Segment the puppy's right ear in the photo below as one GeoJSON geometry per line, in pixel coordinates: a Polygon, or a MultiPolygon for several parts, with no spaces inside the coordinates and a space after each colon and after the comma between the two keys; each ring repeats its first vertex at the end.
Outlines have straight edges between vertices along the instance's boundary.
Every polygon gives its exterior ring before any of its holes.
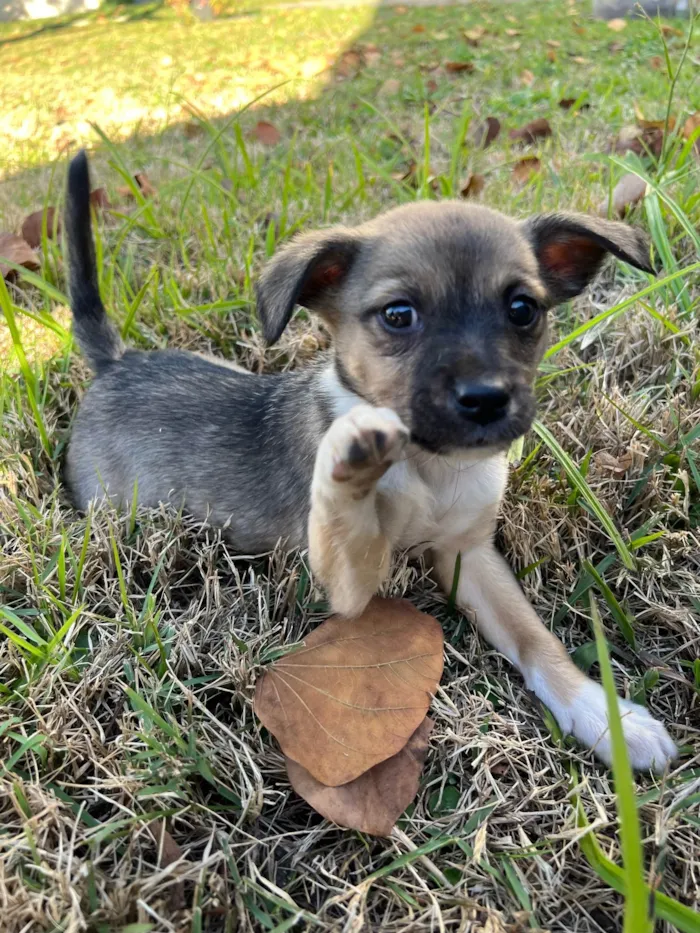
{"type": "Polygon", "coordinates": [[[271,346],[278,340],[288,323],[297,305],[301,305],[310,310],[331,313],[333,309],[333,299],[351,267],[359,251],[359,241],[349,229],[336,228],[298,236],[274,255],[265,267],[257,286],[257,309],[266,342],[271,346]]]}

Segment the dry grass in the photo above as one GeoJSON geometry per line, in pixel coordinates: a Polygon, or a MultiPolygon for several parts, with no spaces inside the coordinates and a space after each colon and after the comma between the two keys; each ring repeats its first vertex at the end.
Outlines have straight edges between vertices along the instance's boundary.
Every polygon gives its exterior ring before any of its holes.
{"type": "MultiPolygon", "coordinates": [[[[579,848],[570,777],[575,764],[584,807],[606,854],[620,862],[611,775],[558,731],[506,661],[477,638],[468,620],[454,613],[423,568],[399,559],[389,590],[435,614],[446,627],[446,669],[434,709],[436,725],[419,795],[388,842],[333,828],[290,791],[280,753],[252,715],[252,690],[260,666],[321,622],[328,609],[309,579],[304,553],[237,558],[214,533],[173,512],[76,515],[60,483],[61,449],[88,371],[63,338],[41,351],[40,330],[17,312],[34,368],[44,447],[16,358],[8,356],[0,387],[0,610],[20,615],[0,618],[0,913],[5,933],[44,931],[147,933],[247,930],[518,931],[615,931],[621,928],[622,900],[590,867],[579,848]]],[[[532,12],[484,5],[459,9],[343,13],[335,39],[381,46],[380,62],[367,62],[355,80],[330,75],[307,101],[287,97],[227,128],[209,101],[201,137],[157,123],[166,80],[134,81],[145,124],[124,146],[96,153],[97,177],[115,196],[117,159],[146,168],[160,190],[150,218],[142,211],[102,225],[103,289],[116,317],[124,323],[141,287],[152,277],[129,326],[129,340],[146,348],[165,344],[223,353],[256,370],[301,365],[326,344],[319,327],[300,316],[278,349],[264,352],[251,312],[251,282],[271,241],[270,212],[280,236],[297,227],[363,217],[416,192],[391,178],[414,159],[423,164],[424,101],[430,114],[431,170],[450,194],[450,167],[487,172],[486,201],[516,214],[559,206],[593,210],[615,172],[600,155],[611,134],[631,120],[634,97],[655,116],[663,112],[667,83],[647,62],[663,50],[653,26],[629,25],[623,58],[605,52],[613,36],[582,12],[552,4],[532,12]],[[511,127],[546,114],[556,133],[540,147],[545,173],[521,191],[509,179],[516,153],[504,139],[485,153],[453,141],[466,103],[478,115],[497,114],[511,127]],[[462,28],[484,23],[496,36],[470,52],[478,71],[455,79],[420,67],[458,57],[462,28]],[[261,116],[281,128],[284,143],[268,152],[247,135],[261,116]],[[577,117],[558,111],[557,99],[586,90],[593,107],[577,117]],[[398,68],[403,90],[384,100],[377,91],[398,68]],[[534,89],[518,79],[525,67],[537,75],[534,89]],[[553,63],[542,36],[561,42],[553,63]],[[589,65],[575,64],[566,51],[588,57],[589,65]]],[[[595,518],[572,492],[561,465],[531,436],[512,480],[500,530],[502,546],[535,606],[585,667],[593,664],[588,602],[573,598],[587,559],[598,565],[632,622],[636,644],[629,644],[601,599],[619,692],[644,699],[684,747],[684,754],[664,780],[637,776],[648,878],[676,899],[698,909],[700,752],[700,489],[692,469],[698,405],[698,276],[687,276],[683,303],[667,288],[648,300],[678,331],[653,318],[640,304],[561,351],[542,372],[540,416],[576,462],[628,541],[636,533],[652,537],[636,551],[638,571],[625,571],[595,518]]],[[[36,148],[30,154],[6,143],[10,176],[0,202],[6,229],[56,188],[64,167],[46,162],[50,128],[43,116],[36,148]]],[[[273,16],[200,25],[193,60],[202,48],[242,50],[250,27],[277,48],[294,34],[298,61],[318,53],[304,48],[304,10],[273,16]]],[[[614,267],[554,324],[557,338],[648,283],[614,267]]],[[[679,175],[661,171],[662,184],[694,225],[698,223],[697,168],[691,161],[679,175]]],[[[43,290],[25,285],[10,290],[12,303],[41,317],[62,304],[43,290]]],[[[698,258],[691,239],[663,206],[663,222],[681,267],[698,258]]],[[[53,74],[78,112],[87,76],[64,65],[53,74]]],[[[61,251],[50,243],[41,275],[64,290],[61,251]]],[[[115,24],[109,19],[82,30],[104,58],[115,24]]],[[[169,18],[149,21],[147,39],[167,47],[169,18]]],[[[681,111],[698,87],[683,73],[675,107],[681,111]]],[[[73,31],[50,35],[63,60],[70,55],[73,31]]],[[[39,51],[38,37],[17,43],[17,56],[39,51]]],[[[106,57],[100,86],[116,82],[106,57]]],[[[128,60],[112,67],[126,78],[128,60]]]]}

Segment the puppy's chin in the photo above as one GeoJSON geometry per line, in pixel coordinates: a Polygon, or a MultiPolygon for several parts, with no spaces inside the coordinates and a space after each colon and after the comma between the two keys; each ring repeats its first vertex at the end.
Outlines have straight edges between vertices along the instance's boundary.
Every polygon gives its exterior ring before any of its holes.
{"type": "Polygon", "coordinates": [[[480,425],[451,417],[441,418],[436,411],[432,417],[423,418],[411,431],[411,439],[414,444],[431,453],[444,455],[468,452],[475,454],[483,451],[485,456],[507,450],[513,441],[525,434],[531,427],[535,414],[534,400],[519,406],[518,410],[491,424],[480,425]]]}

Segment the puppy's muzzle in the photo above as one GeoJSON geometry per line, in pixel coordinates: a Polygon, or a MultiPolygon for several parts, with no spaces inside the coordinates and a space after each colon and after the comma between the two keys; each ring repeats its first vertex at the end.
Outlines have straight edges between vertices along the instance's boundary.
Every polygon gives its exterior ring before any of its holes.
{"type": "Polygon", "coordinates": [[[510,400],[510,394],[502,386],[486,383],[481,383],[458,380],[454,388],[454,402],[459,413],[464,419],[483,426],[505,418],[510,400]]]}

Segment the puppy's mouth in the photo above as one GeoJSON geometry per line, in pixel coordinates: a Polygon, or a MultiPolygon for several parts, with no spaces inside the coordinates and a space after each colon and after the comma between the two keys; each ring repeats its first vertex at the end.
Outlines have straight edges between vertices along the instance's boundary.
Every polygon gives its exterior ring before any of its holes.
{"type": "Polygon", "coordinates": [[[436,409],[421,412],[419,419],[414,416],[411,430],[411,439],[412,443],[428,452],[436,454],[450,454],[462,451],[487,451],[499,452],[508,449],[512,442],[526,433],[531,427],[535,414],[535,406],[534,399],[522,400],[515,410],[506,414],[497,420],[486,424],[480,424],[463,419],[454,417],[451,412],[443,413],[436,409]]]}

